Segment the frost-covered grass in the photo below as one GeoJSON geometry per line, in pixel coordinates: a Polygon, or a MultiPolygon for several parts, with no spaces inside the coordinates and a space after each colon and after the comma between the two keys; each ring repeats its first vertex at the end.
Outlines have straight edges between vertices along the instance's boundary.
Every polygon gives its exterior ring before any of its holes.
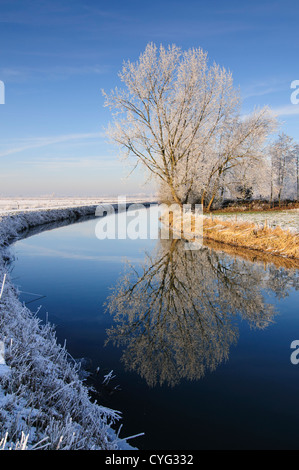
{"type": "MultiPolygon", "coordinates": [[[[50,209],[65,209],[83,207],[100,205],[102,203],[118,203],[118,197],[84,198],[55,197],[51,198],[47,197],[33,198],[1,198],[0,200],[0,216],[9,213],[24,211],[32,211],[50,209]]],[[[128,203],[143,202],[155,200],[154,196],[137,195],[135,196],[126,197],[128,203]]]]}
{"type": "Polygon", "coordinates": [[[92,206],[85,206],[73,208],[46,209],[31,211],[18,211],[17,213],[9,211],[5,214],[0,214],[0,247],[8,244],[11,239],[18,238],[21,233],[33,227],[53,222],[57,222],[70,219],[73,220],[86,215],[91,215],[95,213],[96,205],[92,206]]]}
{"type": "Polygon", "coordinates": [[[289,209],[291,210],[279,211],[244,212],[241,212],[214,214],[211,217],[214,219],[218,219],[224,221],[238,222],[242,223],[244,222],[253,223],[258,226],[267,225],[268,227],[275,228],[279,227],[285,230],[289,230],[294,233],[299,233],[299,209],[289,209]]]}
{"type": "Polygon", "coordinates": [[[0,364],[0,449],[30,449],[63,450],[120,449],[128,447],[124,440],[120,440],[111,427],[120,419],[120,413],[99,405],[91,400],[88,389],[79,376],[80,367],[70,356],[65,348],[58,344],[53,326],[41,323],[37,316],[19,301],[18,294],[7,274],[6,263],[10,257],[8,244],[10,240],[18,236],[28,228],[46,223],[95,213],[95,207],[90,206],[77,208],[35,211],[0,217],[0,364]]]}
{"type": "Polygon", "coordinates": [[[8,211],[30,210],[34,210],[60,208],[65,208],[85,206],[95,205],[99,204],[100,200],[93,198],[83,198],[78,199],[74,198],[51,198],[45,197],[43,198],[0,198],[0,213],[8,211]]]}

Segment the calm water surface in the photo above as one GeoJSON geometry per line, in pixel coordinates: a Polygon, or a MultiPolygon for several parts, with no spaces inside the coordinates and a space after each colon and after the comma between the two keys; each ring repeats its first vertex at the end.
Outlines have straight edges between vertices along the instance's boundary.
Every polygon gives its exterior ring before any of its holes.
{"type": "Polygon", "coordinates": [[[298,294],[298,274],[295,270],[254,263],[208,249],[188,251],[181,240],[98,240],[95,235],[96,219],[43,232],[17,242],[14,246],[15,260],[12,266],[12,278],[21,291],[21,299],[43,319],[55,323],[59,342],[67,342],[67,348],[74,358],[88,358],[90,370],[101,370],[90,379],[98,390],[101,404],[121,411],[123,415],[122,437],[142,432],[146,435],[130,442],[141,449],[175,450],[214,449],[299,449],[299,366],[291,363],[291,342],[299,338],[298,294]],[[115,376],[106,390],[101,387],[102,377],[112,369],[115,376]]]}

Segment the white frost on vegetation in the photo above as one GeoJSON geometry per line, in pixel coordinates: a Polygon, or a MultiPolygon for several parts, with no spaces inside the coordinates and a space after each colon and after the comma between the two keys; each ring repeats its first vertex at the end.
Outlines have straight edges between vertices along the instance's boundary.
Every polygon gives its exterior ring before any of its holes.
{"type": "MultiPolygon", "coordinates": [[[[16,213],[21,211],[25,212],[30,211],[36,211],[48,209],[66,209],[83,207],[94,206],[101,204],[111,203],[113,204],[118,202],[118,197],[103,197],[99,199],[88,197],[90,198],[81,198],[45,197],[41,198],[0,198],[0,216],[10,213],[16,213]]],[[[156,200],[156,195],[149,195],[139,194],[141,195],[130,196],[126,197],[128,203],[145,202],[156,200]]]]}
{"type": "Polygon", "coordinates": [[[266,211],[246,213],[230,213],[214,214],[210,216],[214,219],[225,221],[254,223],[258,226],[262,226],[266,224],[269,227],[274,228],[279,227],[284,230],[288,230],[294,233],[299,233],[299,209],[292,209],[294,210],[278,211],[266,211]]]}
{"type": "Polygon", "coordinates": [[[53,326],[48,323],[44,324],[25,306],[20,302],[16,291],[7,274],[6,263],[9,259],[9,252],[7,248],[9,241],[19,236],[22,231],[41,224],[85,215],[94,214],[95,206],[67,209],[46,210],[6,215],[0,218],[0,392],[0,450],[20,450],[31,449],[60,450],[106,450],[124,449],[129,447],[125,440],[121,439],[111,426],[120,419],[120,413],[102,406],[92,401],[87,387],[79,377],[80,366],[71,358],[66,349],[58,344],[53,326]]]}

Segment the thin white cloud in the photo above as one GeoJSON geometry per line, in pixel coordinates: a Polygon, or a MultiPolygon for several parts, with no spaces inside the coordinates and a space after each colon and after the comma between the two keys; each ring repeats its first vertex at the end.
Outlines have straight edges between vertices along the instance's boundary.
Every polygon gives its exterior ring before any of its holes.
{"type": "Polygon", "coordinates": [[[57,136],[47,137],[38,137],[31,139],[27,139],[23,140],[23,144],[19,146],[15,147],[8,148],[7,150],[0,152],[0,157],[4,157],[10,155],[22,152],[26,150],[37,148],[45,147],[51,145],[64,142],[80,140],[99,138],[101,138],[105,135],[101,132],[96,132],[94,133],[87,133],[69,134],[57,136]]]}
{"type": "Polygon", "coordinates": [[[253,97],[257,97],[289,90],[290,85],[287,79],[278,79],[268,78],[268,79],[257,81],[253,81],[246,85],[246,84],[241,87],[242,95],[243,99],[247,99],[253,97]]]}
{"type": "Polygon", "coordinates": [[[276,86],[278,87],[272,86],[264,87],[260,87],[256,86],[258,87],[253,87],[242,93],[243,99],[247,99],[253,97],[259,97],[264,96],[269,94],[278,93],[286,89],[286,87],[284,86],[276,86]]]}
{"type": "MultiPolygon", "coordinates": [[[[283,106],[275,108],[268,107],[269,112],[273,114],[276,117],[282,116],[286,116],[299,115],[299,105],[286,105],[288,106],[283,106]]],[[[253,115],[254,111],[248,112],[244,112],[241,117],[242,121],[249,117],[253,115]]]]}
{"type": "Polygon", "coordinates": [[[98,168],[103,169],[116,167],[120,164],[116,159],[114,160],[110,157],[103,156],[99,155],[99,156],[84,157],[72,158],[52,158],[39,160],[27,161],[26,164],[32,167],[52,170],[75,169],[94,169],[98,168]]]}
{"type": "Polygon", "coordinates": [[[63,80],[70,77],[78,75],[99,75],[108,74],[110,66],[103,64],[102,65],[96,64],[94,65],[86,65],[70,66],[66,65],[60,66],[28,67],[6,67],[0,68],[0,74],[3,80],[7,82],[21,82],[38,79],[39,80],[43,79],[48,80],[63,80]]]}
{"type": "Polygon", "coordinates": [[[283,106],[276,108],[272,109],[272,112],[277,116],[286,116],[299,115],[299,105],[286,105],[288,106],[283,106]]]}

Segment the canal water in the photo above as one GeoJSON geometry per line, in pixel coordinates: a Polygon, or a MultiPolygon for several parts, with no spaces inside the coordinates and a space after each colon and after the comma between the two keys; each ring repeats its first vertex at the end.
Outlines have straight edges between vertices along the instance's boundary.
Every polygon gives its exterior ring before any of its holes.
{"type": "MultiPolygon", "coordinates": [[[[49,321],[55,325],[58,339],[75,359],[80,359],[90,375],[85,379],[93,388],[93,396],[103,405],[122,412],[121,438],[143,432],[144,436],[132,440],[131,444],[141,449],[162,450],[227,449],[299,449],[299,366],[293,341],[299,340],[298,271],[288,265],[251,260],[206,246],[190,251],[183,240],[159,240],[157,219],[155,228],[157,237],[137,239],[100,239],[96,237],[98,218],[40,232],[13,244],[14,260],[11,266],[11,276],[19,289],[21,300],[44,321],[49,321]],[[111,370],[113,376],[108,384],[102,383],[111,370]]],[[[144,209],[145,224],[149,209],[144,209]]]]}

